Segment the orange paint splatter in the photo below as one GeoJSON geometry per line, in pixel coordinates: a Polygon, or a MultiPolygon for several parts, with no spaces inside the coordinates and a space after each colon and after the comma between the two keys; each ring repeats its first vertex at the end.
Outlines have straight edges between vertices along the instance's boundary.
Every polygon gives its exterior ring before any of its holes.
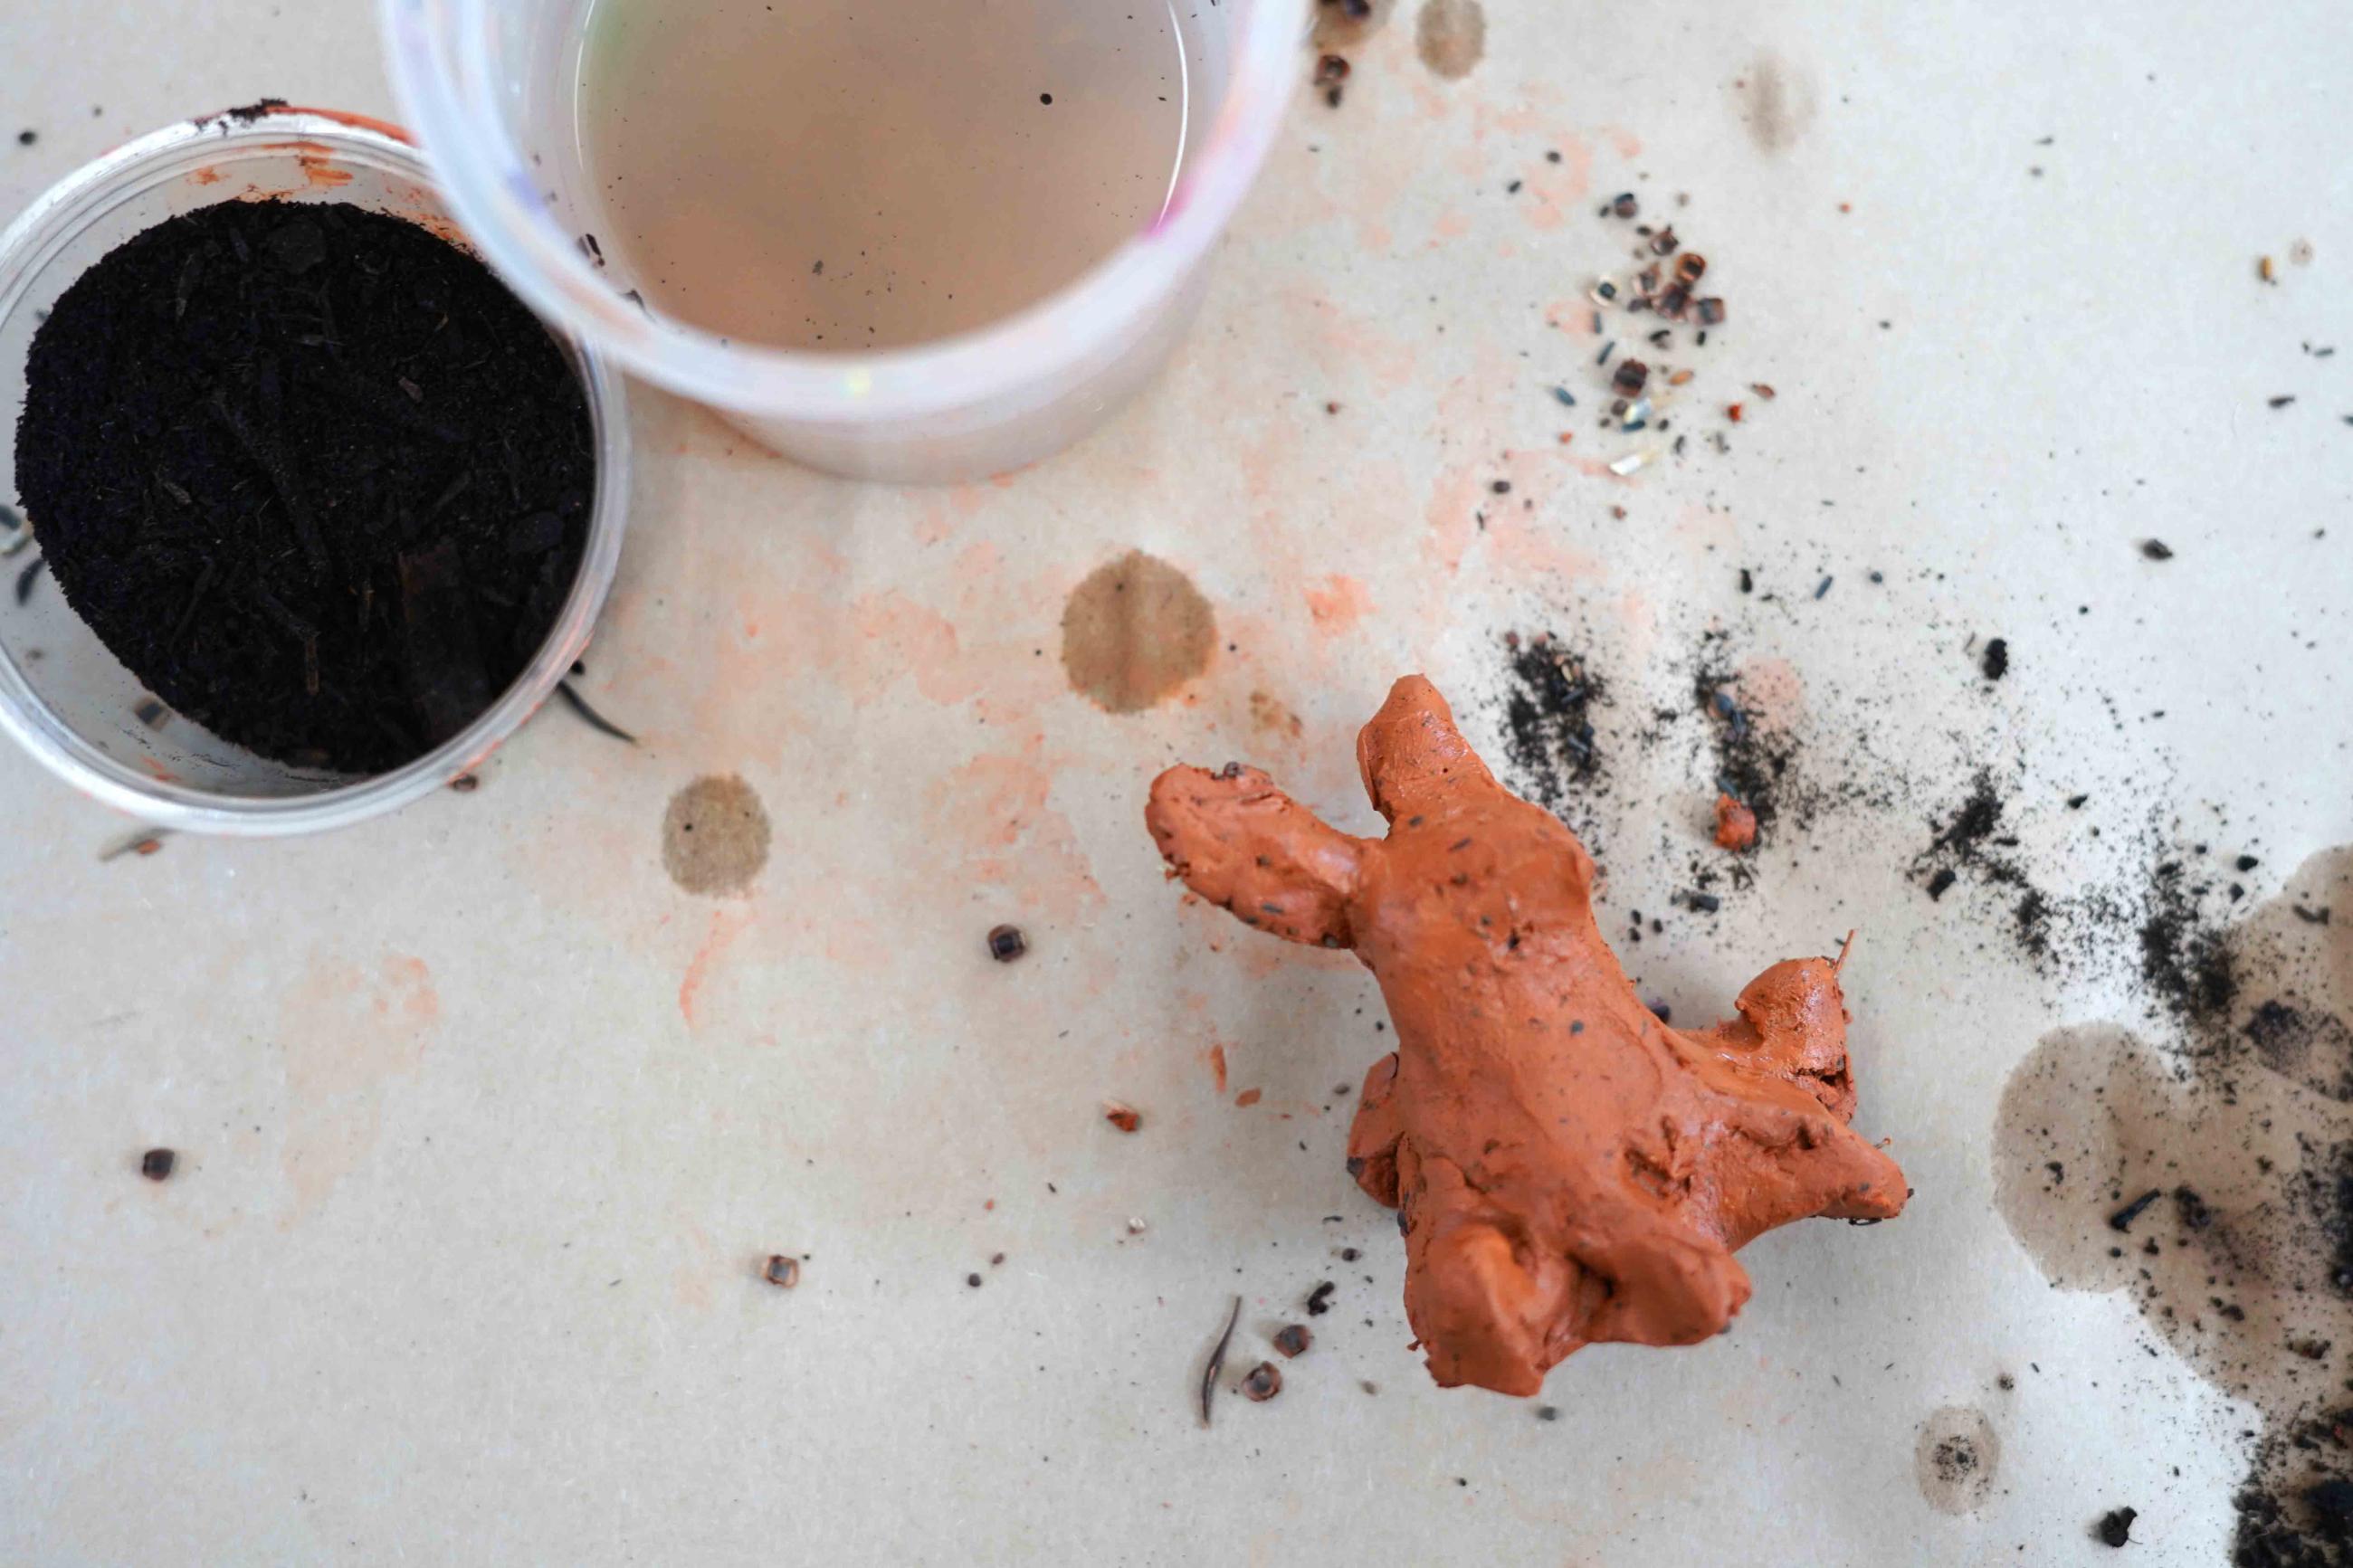
{"type": "Polygon", "coordinates": [[[1213,1043],[1205,1055],[1212,1070],[1216,1093],[1222,1098],[1228,1089],[1228,1064],[1226,1051],[1222,1042],[1213,1043]]]}
{"type": "Polygon", "coordinates": [[[201,186],[206,186],[218,183],[223,177],[221,171],[216,166],[206,165],[196,168],[186,176],[191,184],[201,186]]]}
{"type": "Polygon", "coordinates": [[[1361,581],[1345,575],[1335,574],[1325,577],[1320,585],[1306,589],[1305,597],[1315,629],[1324,637],[1336,637],[1351,629],[1374,607],[1367,590],[1361,581]]]}
{"type": "Polygon", "coordinates": [[[936,611],[893,589],[860,598],[851,608],[851,621],[865,646],[848,682],[853,702],[862,706],[871,702],[902,673],[911,675],[919,693],[930,700],[948,705],[966,700],[978,690],[978,677],[964,658],[955,626],[936,611]]]}
{"type": "Polygon", "coordinates": [[[954,880],[1016,887],[1048,918],[1068,921],[1102,904],[1103,893],[1069,818],[1048,804],[1057,773],[1045,758],[1043,735],[1032,734],[1017,754],[986,753],[943,773],[927,791],[926,839],[939,863],[927,873],[927,881],[954,880]]]}
{"type": "Polygon", "coordinates": [[[678,1006],[689,1028],[695,1026],[695,1007],[717,962],[750,925],[753,913],[747,905],[731,905],[713,911],[705,940],[690,963],[678,992],[678,1006]]]}
{"type": "Polygon", "coordinates": [[[1261,1090],[1254,1088],[1242,1091],[1235,1097],[1235,1105],[1239,1108],[1248,1108],[1258,1104],[1261,1098],[1261,1090]]]}

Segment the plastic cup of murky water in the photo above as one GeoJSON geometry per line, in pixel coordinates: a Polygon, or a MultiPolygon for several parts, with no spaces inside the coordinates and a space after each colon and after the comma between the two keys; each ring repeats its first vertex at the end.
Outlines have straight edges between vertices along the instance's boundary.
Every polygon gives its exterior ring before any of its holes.
{"type": "Polygon", "coordinates": [[[936,481],[1003,473],[1059,449],[1097,424],[1151,376],[1181,337],[1200,293],[1205,259],[1262,164],[1282,117],[1305,75],[1301,49],[1312,0],[1188,0],[1184,15],[1192,62],[1184,150],[1171,198],[1155,221],[1067,287],[1007,318],[937,342],[864,353],[802,352],[733,342],[642,306],[581,242],[601,221],[574,114],[590,0],[382,0],[395,87],[459,220],[508,284],[548,319],[650,382],[706,405],[776,451],[835,474],[904,481],[936,481]]]}
{"type": "MultiPolygon", "coordinates": [[[[275,762],[224,740],[159,702],[37,571],[19,595],[14,586],[38,559],[39,519],[1,518],[0,729],[69,784],[154,826],[243,837],[294,834],[351,825],[417,799],[470,770],[549,698],[585,647],[617,568],[629,490],[628,433],[621,376],[597,358],[562,342],[580,373],[592,422],[597,472],[586,545],[574,586],[539,652],[514,682],[458,735],[398,768],[363,776],[275,762]]],[[[396,132],[353,117],[299,110],[237,113],[176,124],[131,142],[76,172],[39,197],[0,235],[0,498],[13,493],[14,445],[31,342],[50,307],[82,273],[119,245],[178,214],[232,200],[338,201],[392,215],[452,239],[459,238],[421,157],[396,132]]]]}

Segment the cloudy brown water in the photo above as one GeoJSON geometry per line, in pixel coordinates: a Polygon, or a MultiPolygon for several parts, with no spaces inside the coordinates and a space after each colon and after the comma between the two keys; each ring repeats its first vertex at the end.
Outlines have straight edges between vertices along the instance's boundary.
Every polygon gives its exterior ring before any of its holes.
{"type": "Polygon", "coordinates": [[[941,339],[1006,317],[1064,287],[1157,219],[1170,193],[1184,145],[1187,79],[1183,38],[1166,0],[599,0],[584,35],[576,105],[577,136],[605,213],[597,242],[622,286],[635,286],[655,310],[731,339],[820,352],[881,349],[941,339]]]}

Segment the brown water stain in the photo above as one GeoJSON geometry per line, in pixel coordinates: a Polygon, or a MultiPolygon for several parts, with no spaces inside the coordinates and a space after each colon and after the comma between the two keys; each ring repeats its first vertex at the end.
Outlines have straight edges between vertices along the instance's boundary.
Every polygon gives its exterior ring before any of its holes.
{"type": "Polygon", "coordinates": [[[1303,734],[1303,724],[1297,713],[1282,701],[1264,690],[1253,690],[1250,696],[1250,710],[1253,727],[1260,731],[1297,740],[1303,734]]]}
{"type": "Polygon", "coordinates": [[[1486,38],[1486,20],[1480,0],[1426,0],[1417,17],[1416,51],[1425,66],[1439,77],[1451,80],[1461,79],[1479,64],[1483,55],[1486,38]]]}
{"type": "Polygon", "coordinates": [[[1069,595],[1062,619],[1062,659],[1071,688],[1112,713],[1134,713],[1162,702],[1207,669],[1216,646],[1216,617],[1208,601],[1181,572],[1162,560],[1136,550],[1094,571],[1069,595]]]}
{"type": "Polygon", "coordinates": [[[1760,55],[1734,86],[1750,137],[1758,148],[1768,154],[1781,153],[1794,144],[1810,126],[1816,113],[1812,86],[1770,52],[1760,55]]]}
{"type": "Polygon", "coordinates": [[[1921,1423],[1915,1441],[1915,1477],[1923,1498],[1937,1511],[1953,1515],[1966,1514],[1989,1500],[1993,1492],[2000,1454],[2000,1439],[1985,1413],[1975,1406],[1949,1405],[1937,1409],[1921,1423]]]}
{"type": "Polygon", "coordinates": [[[2258,1447],[2256,1484],[2297,1492],[2316,1464],[2289,1437],[2343,1398],[2353,1359],[2353,847],[2316,854],[2223,938],[2238,994],[2226,1014],[2192,1039],[2156,1043],[2109,1023],[2071,1026],[2047,1034],[2010,1075],[1992,1131],[1997,1206],[2018,1240],[2052,1283],[2066,1289],[2127,1292],[2152,1330],[2211,1383],[2263,1410],[2270,1433],[2258,1447]]]}
{"type": "Polygon", "coordinates": [[[662,863],[676,884],[689,893],[721,897],[744,892],[765,864],[771,843],[771,826],[757,794],[738,775],[700,777],[673,795],[666,811],[662,835],[662,863]]]}

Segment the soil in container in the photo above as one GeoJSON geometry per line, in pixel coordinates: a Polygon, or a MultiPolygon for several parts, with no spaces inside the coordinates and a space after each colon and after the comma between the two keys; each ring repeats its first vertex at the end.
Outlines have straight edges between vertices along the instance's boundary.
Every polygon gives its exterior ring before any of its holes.
{"type": "Polygon", "coordinates": [[[63,293],[32,342],[16,444],[16,486],[58,588],[111,652],[167,704],[226,739],[278,761],[361,774],[394,768],[458,733],[525,669],[562,610],[582,557],[595,482],[592,433],[583,385],[557,343],[476,258],[408,222],[346,204],[219,203],[150,228],[108,254],[63,293]]]}

